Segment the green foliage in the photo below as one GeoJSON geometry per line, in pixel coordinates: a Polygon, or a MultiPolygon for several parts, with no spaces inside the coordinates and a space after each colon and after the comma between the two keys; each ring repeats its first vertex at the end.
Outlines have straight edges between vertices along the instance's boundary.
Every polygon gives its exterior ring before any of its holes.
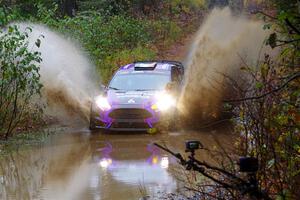
{"type": "Polygon", "coordinates": [[[179,39],[181,35],[182,37],[183,32],[181,28],[178,26],[176,22],[166,19],[164,20],[155,20],[149,21],[147,29],[154,41],[159,44],[167,46],[179,39]]]}
{"type": "Polygon", "coordinates": [[[132,17],[123,15],[108,16],[94,11],[93,11],[79,13],[76,17],[71,18],[69,17],[55,21],[49,20],[43,21],[66,35],[76,39],[80,42],[92,57],[103,80],[107,82],[110,78],[113,72],[121,65],[139,59],[143,60],[155,58],[155,45],[169,45],[177,40],[182,36],[183,32],[181,28],[174,22],[170,20],[158,20],[136,19],[132,17]]]}
{"type": "Polygon", "coordinates": [[[253,85],[247,89],[246,97],[261,97],[250,100],[244,101],[235,109],[236,113],[239,117],[236,123],[236,129],[238,133],[242,135],[240,142],[240,151],[245,155],[255,156],[259,159],[260,167],[258,177],[261,187],[273,197],[277,199],[296,199],[299,188],[300,164],[300,139],[299,135],[300,119],[299,111],[300,103],[299,73],[300,59],[300,31],[299,29],[300,19],[297,2],[292,0],[288,6],[286,1],[275,0],[271,3],[277,7],[277,15],[270,18],[270,16],[264,16],[267,21],[264,28],[273,30],[268,39],[266,44],[272,47],[278,49],[279,54],[275,62],[271,61],[270,56],[266,55],[264,59],[259,64],[259,68],[253,67],[255,71],[248,71],[253,79],[253,85]],[[292,80],[291,77],[297,77],[292,80]],[[273,90],[281,88],[275,91],[273,90]]]}
{"type": "Polygon", "coordinates": [[[107,83],[110,79],[110,78],[113,74],[120,66],[140,60],[152,60],[154,59],[156,55],[155,51],[148,48],[144,48],[144,47],[139,46],[131,50],[124,50],[114,54],[110,56],[105,57],[103,61],[99,62],[98,65],[99,66],[98,70],[100,74],[103,78],[102,82],[107,83]]]}
{"type": "Polygon", "coordinates": [[[150,35],[146,30],[146,26],[143,22],[130,17],[127,17],[122,15],[118,16],[104,17],[95,12],[89,12],[87,13],[83,13],[73,18],[67,18],[61,21],[60,21],[58,29],[65,33],[65,34],[70,35],[81,42],[94,58],[101,59],[112,54],[121,50],[134,48],[140,44],[145,46],[150,40],[150,35]]]}
{"type": "Polygon", "coordinates": [[[122,64],[125,64],[130,61],[132,62],[134,57],[145,59],[149,57],[153,58],[153,51],[148,48],[149,45],[152,41],[147,21],[138,20],[124,15],[104,16],[93,11],[88,12],[84,12],[73,18],[65,18],[59,21],[55,26],[61,32],[78,40],[90,54],[97,66],[103,80],[107,81],[111,76],[113,71],[122,64]]]}
{"type": "Polygon", "coordinates": [[[18,15],[18,19],[22,18],[23,19],[27,19],[33,16],[35,16],[37,15],[38,5],[42,5],[41,4],[45,7],[52,8],[54,2],[55,3],[59,2],[59,0],[54,1],[52,0],[13,0],[15,1],[7,0],[0,0],[1,7],[6,9],[8,14],[11,13],[17,13],[18,15]]]}
{"type": "Polygon", "coordinates": [[[19,10],[15,9],[11,9],[6,7],[0,7],[0,27],[3,27],[12,21],[17,20],[22,18],[20,13],[19,10]]]}
{"type": "Polygon", "coordinates": [[[170,2],[173,8],[175,7],[175,8],[179,6],[182,7],[183,7],[184,10],[193,9],[203,8],[206,7],[206,3],[207,4],[206,0],[184,0],[186,1],[178,0],[170,0],[170,2]]]}
{"type": "Polygon", "coordinates": [[[129,0],[101,0],[95,1],[85,0],[81,0],[79,1],[78,2],[79,6],[79,10],[82,11],[92,10],[96,10],[103,15],[117,15],[121,13],[124,13],[126,9],[127,9],[130,7],[131,3],[129,0]]]}
{"type": "MultiPolygon", "coordinates": [[[[30,51],[29,41],[28,39],[30,30],[29,28],[24,32],[19,31],[16,26],[9,26],[6,31],[0,33],[0,137],[8,138],[19,124],[29,119],[33,118],[31,111],[34,113],[39,113],[39,107],[35,107],[33,111],[30,103],[35,95],[40,94],[40,90],[42,86],[39,81],[40,77],[39,70],[39,64],[41,61],[41,56],[39,52],[35,51],[30,51]]],[[[36,45],[39,46],[41,40],[37,40],[36,45]]]]}
{"type": "MultiPolygon", "coordinates": [[[[103,65],[108,66],[114,66],[115,62],[111,59],[116,57],[121,52],[134,52],[138,49],[144,48],[152,55],[156,50],[155,46],[160,49],[175,42],[182,36],[184,32],[183,28],[189,30],[181,25],[179,19],[181,15],[186,13],[191,14],[191,10],[203,6],[204,0],[189,0],[184,2],[176,0],[161,1],[159,0],[136,0],[132,1],[124,0],[103,0],[97,1],[83,0],[77,1],[79,11],[75,17],[62,17],[61,11],[62,1],[51,1],[29,0],[27,1],[17,1],[14,3],[7,3],[5,11],[9,11],[10,15],[9,19],[1,18],[1,16],[7,16],[0,10],[0,21],[6,21],[1,24],[7,24],[12,21],[26,18],[33,22],[42,23],[47,25],[57,30],[67,36],[75,39],[80,42],[97,65],[98,71],[103,68],[103,65]],[[152,17],[146,17],[146,15],[152,15],[148,12],[154,12],[152,17]],[[108,64],[109,59],[113,63],[108,64]]],[[[110,79],[106,76],[111,73],[103,73],[102,80],[110,79]]],[[[143,56],[144,59],[149,56],[143,56]]]]}
{"type": "Polygon", "coordinates": [[[36,8],[37,12],[35,16],[31,16],[31,21],[36,21],[40,23],[46,24],[50,26],[54,26],[57,25],[58,21],[57,15],[58,11],[58,5],[54,3],[53,3],[50,8],[48,5],[48,7],[41,3],[37,4],[36,3],[36,8]]]}

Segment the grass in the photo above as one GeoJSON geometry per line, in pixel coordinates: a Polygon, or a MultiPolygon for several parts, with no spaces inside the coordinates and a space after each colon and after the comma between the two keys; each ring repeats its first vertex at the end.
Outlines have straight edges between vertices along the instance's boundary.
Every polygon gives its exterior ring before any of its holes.
{"type": "Polygon", "coordinates": [[[7,140],[0,140],[0,156],[17,150],[21,148],[31,147],[33,145],[38,145],[43,143],[46,142],[50,135],[52,135],[58,132],[58,131],[59,130],[50,128],[46,129],[47,128],[43,129],[32,131],[23,132],[16,134],[12,137],[11,137],[7,140]]]}
{"type": "Polygon", "coordinates": [[[99,74],[102,78],[103,84],[107,84],[113,74],[120,66],[128,64],[138,60],[151,60],[155,58],[156,54],[155,50],[151,49],[151,47],[146,48],[141,46],[139,46],[133,49],[129,49],[123,50],[112,55],[104,58],[103,61],[99,61],[97,64],[97,70],[99,74]]]}

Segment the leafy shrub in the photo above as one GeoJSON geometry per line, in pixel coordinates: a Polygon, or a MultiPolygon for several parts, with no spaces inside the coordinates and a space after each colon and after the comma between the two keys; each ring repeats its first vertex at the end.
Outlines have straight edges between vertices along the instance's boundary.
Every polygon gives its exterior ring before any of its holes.
{"type": "Polygon", "coordinates": [[[122,13],[129,8],[130,4],[130,1],[128,0],[102,0],[94,1],[84,0],[80,0],[82,1],[78,1],[80,11],[92,10],[96,10],[102,14],[107,15],[114,15],[122,13]]]}
{"type": "Polygon", "coordinates": [[[148,30],[148,31],[155,42],[156,43],[159,45],[159,44],[168,45],[173,42],[175,41],[182,36],[183,32],[183,30],[174,22],[170,20],[151,20],[153,21],[149,21],[148,30]]]}
{"type": "Polygon", "coordinates": [[[58,24],[52,23],[59,31],[79,41],[85,48],[91,56],[96,64],[103,80],[109,79],[115,67],[118,63],[115,61],[122,59],[122,63],[128,60],[132,61],[135,59],[129,59],[136,57],[144,59],[148,57],[154,58],[153,51],[149,49],[143,49],[143,47],[147,48],[152,41],[147,22],[123,15],[109,16],[104,16],[94,11],[81,13],[72,19],[68,17],[58,21],[58,24]],[[128,54],[132,53],[132,55],[128,54]]]}
{"type": "Polygon", "coordinates": [[[101,59],[114,53],[121,50],[127,49],[131,49],[139,45],[146,45],[150,40],[150,34],[146,30],[146,25],[142,21],[129,17],[121,15],[105,17],[95,12],[85,12],[73,18],[67,18],[61,21],[59,27],[60,30],[70,35],[80,41],[84,46],[91,54],[94,58],[101,59]]]}
{"type": "Polygon", "coordinates": [[[206,7],[207,1],[205,0],[187,0],[183,1],[179,0],[172,0],[170,1],[173,8],[180,7],[181,7],[185,10],[200,8],[206,7]]]}
{"type": "Polygon", "coordinates": [[[155,51],[149,48],[146,48],[139,46],[131,50],[124,50],[116,53],[110,56],[108,56],[101,62],[97,63],[98,69],[99,72],[102,77],[104,83],[107,83],[110,79],[114,72],[116,70],[121,66],[139,60],[150,60],[154,59],[156,55],[155,51]]]}
{"type": "Polygon", "coordinates": [[[22,18],[21,14],[20,14],[19,10],[15,9],[11,9],[4,7],[0,7],[0,27],[3,27],[12,21],[17,20],[22,18]]]}
{"type": "Polygon", "coordinates": [[[258,158],[260,166],[257,178],[261,187],[274,199],[296,199],[299,197],[300,157],[300,140],[299,133],[300,117],[299,113],[300,101],[300,89],[299,85],[300,73],[299,69],[300,63],[300,40],[300,32],[298,24],[300,23],[300,17],[297,4],[290,4],[287,9],[286,2],[279,0],[270,1],[278,6],[277,14],[270,19],[264,16],[268,21],[264,28],[270,28],[272,31],[267,42],[270,47],[277,48],[279,53],[274,61],[270,55],[264,55],[264,60],[251,68],[245,65],[244,69],[252,77],[250,82],[252,82],[243,93],[245,97],[238,101],[242,102],[235,108],[235,113],[238,118],[235,125],[237,132],[241,135],[239,143],[240,151],[243,155],[249,155],[258,158]]]}
{"type": "MultiPolygon", "coordinates": [[[[40,94],[40,90],[42,86],[40,83],[39,64],[41,61],[41,54],[36,51],[32,52],[29,45],[28,34],[31,30],[29,28],[24,32],[19,31],[16,26],[9,26],[6,32],[0,32],[0,137],[4,137],[6,139],[11,135],[17,126],[28,119],[32,119],[32,113],[38,113],[39,107],[35,107],[33,111],[30,103],[36,94],[40,94]]],[[[40,40],[38,39],[35,44],[36,46],[40,47],[40,40]]]]}
{"type": "Polygon", "coordinates": [[[32,16],[30,16],[31,21],[36,21],[40,23],[46,24],[52,27],[55,26],[57,26],[58,22],[57,14],[58,12],[58,5],[54,3],[52,5],[50,8],[41,3],[39,3],[35,5],[36,7],[36,15],[32,16]]]}

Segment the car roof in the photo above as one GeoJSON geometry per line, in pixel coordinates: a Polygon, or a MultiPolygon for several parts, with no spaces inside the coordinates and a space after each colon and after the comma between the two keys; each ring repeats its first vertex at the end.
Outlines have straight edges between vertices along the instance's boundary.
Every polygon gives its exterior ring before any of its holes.
{"type": "Polygon", "coordinates": [[[161,60],[149,60],[147,61],[137,61],[133,63],[120,67],[120,68],[117,73],[120,72],[120,73],[125,72],[126,72],[126,74],[135,72],[142,71],[149,73],[157,73],[155,72],[164,73],[170,73],[172,67],[176,67],[184,69],[182,63],[177,61],[161,60]]]}

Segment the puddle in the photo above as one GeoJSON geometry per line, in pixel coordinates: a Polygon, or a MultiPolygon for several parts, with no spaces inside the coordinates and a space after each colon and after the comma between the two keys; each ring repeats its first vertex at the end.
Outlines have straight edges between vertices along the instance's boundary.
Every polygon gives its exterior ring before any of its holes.
{"type": "MultiPolygon", "coordinates": [[[[151,144],[155,141],[166,144],[174,150],[178,150],[183,153],[184,141],[191,139],[199,139],[206,145],[211,146],[213,140],[212,133],[174,133],[158,135],[136,134],[112,134],[90,133],[86,131],[81,131],[77,132],[67,133],[52,136],[46,144],[13,152],[0,158],[0,199],[17,199],[74,200],[78,199],[113,200],[129,200],[138,199],[144,195],[156,196],[159,194],[175,192],[178,188],[180,184],[172,173],[171,167],[177,165],[177,160],[151,144]]],[[[215,137],[224,138],[226,134],[214,133],[215,137]]]]}

